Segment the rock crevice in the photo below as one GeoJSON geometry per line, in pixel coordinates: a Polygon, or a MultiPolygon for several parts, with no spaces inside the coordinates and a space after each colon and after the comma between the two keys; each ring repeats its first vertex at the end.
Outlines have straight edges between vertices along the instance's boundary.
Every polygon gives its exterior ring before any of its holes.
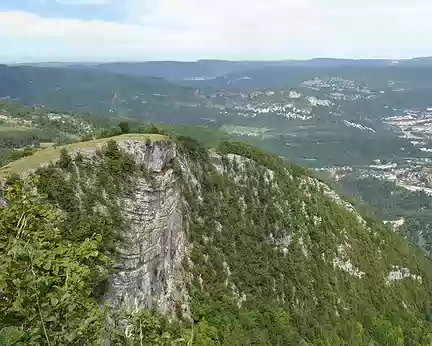
{"type": "Polygon", "coordinates": [[[115,309],[123,308],[135,312],[147,307],[156,307],[161,312],[168,315],[174,313],[177,303],[184,303],[184,281],[182,277],[181,263],[186,251],[186,238],[183,227],[183,213],[181,193],[179,184],[170,164],[176,155],[174,144],[165,142],[156,142],[148,143],[137,141],[126,141],[119,144],[126,153],[133,156],[137,163],[144,165],[151,175],[151,182],[144,178],[140,178],[136,181],[134,189],[123,196],[121,203],[123,216],[129,225],[128,230],[122,235],[123,239],[119,254],[115,272],[111,276],[109,282],[108,297],[115,309]]]}

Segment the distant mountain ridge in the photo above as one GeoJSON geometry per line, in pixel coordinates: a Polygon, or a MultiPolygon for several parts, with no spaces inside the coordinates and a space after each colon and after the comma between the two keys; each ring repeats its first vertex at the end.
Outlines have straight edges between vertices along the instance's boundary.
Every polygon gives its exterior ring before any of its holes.
{"type": "Polygon", "coordinates": [[[62,68],[25,66],[5,66],[0,66],[0,98],[12,99],[19,103],[30,106],[39,105],[50,108],[68,111],[96,112],[107,117],[118,117],[145,118],[153,121],[162,122],[179,123],[178,114],[185,114],[181,119],[182,123],[194,121],[196,117],[194,109],[201,102],[195,94],[197,89],[172,83],[161,78],[155,77],[138,77],[124,74],[108,73],[101,70],[93,69],[61,67],[62,68]]]}
{"type": "Polygon", "coordinates": [[[359,67],[378,67],[395,65],[402,66],[419,66],[430,65],[432,62],[432,57],[420,57],[409,59],[359,59],[325,58],[326,57],[303,60],[265,60],[261,61],[247,60],[236,61],[212,59],[203,59],[195,61],[154,61],[132,62],[82,62],[64,62],[28,63],[19,65],[46,67],[57,67],[100,71],[138,76],[160,77],[170,80],[181,80],[192,77],[201,77],[214,78],[242,71],[259,69],[265,67],[340,67],[344,66],[359,67]]]}

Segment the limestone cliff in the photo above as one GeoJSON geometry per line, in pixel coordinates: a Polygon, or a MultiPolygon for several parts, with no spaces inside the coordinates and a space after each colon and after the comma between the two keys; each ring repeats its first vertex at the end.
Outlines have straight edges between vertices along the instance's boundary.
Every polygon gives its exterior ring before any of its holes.
{"type": "Polygon", "coordinates": [[[120,147],[140,164],[144,165],[149,171],[151,179],[140,178],[136,181],[134,189],[123,196],[122,213],[129,225],[122,244],[119,250],[120,255],[115,272],[109,280],[108,296],[116,309],[121,307],[134,311],[147,307],[156,306],[161,312],[166,313],[174,311],[176,302],[180,299],[184,301],[185,293],[180,298],[178,289],[183,287],[181,275],[181,262],[185,255],[186,247],[182,210],[182,199],[180,191],[180,187],[171,167],[171,162],[176,155],[175,145],[167,142],[146,143],[138,141],[125,141],[120,143],[120,147]]]}
{"type": "MultiPolygon", "coordinates": [[[[225,344],[229,345],[260,344],[297,345],[316,344],[430,344],[432,340],[432,311],[428,303],[432,300],[430,262],[424,258],[401,237],[373,218],[357,211],[354,204],[347,201],[302,167],[288,164],[243,143],[225,142],[218,149],[218,154],[209,155],[208,151],[189,138],[162,141],[121,140],[116,144],[108,141],[102,150],[91,148],[82,150],[71,159],[64,157],[52,167],[38,171],[41,178],[37,188],[66,214],[66,227],[81,230],[80,239],[84,240],[96,234],[102,234],[101,249],[113,259],[115,264],[101,295],[93,293],[95,297],[110,301],[115,311],[126,310],[133,313],[152,306],[172,321],[176,316],[187,328],[188,339],[201,344],[225,344]]],[[[133,322],[121,320],[126,332],[133,322]]],[[[143,337],[139,332],[135,337],[135,345],[143,337]]]]}

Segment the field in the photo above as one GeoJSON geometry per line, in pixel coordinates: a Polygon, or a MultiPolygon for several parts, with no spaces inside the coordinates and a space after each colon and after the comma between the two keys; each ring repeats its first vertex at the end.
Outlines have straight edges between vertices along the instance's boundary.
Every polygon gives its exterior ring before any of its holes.
{"type": "Polygon", "coordinates": [[[37,168],[43,164],[55,160],[59,158],[61,149],[65,148],[69,151],[72,151],[83,148],[95,148],[102,147],[107,141],[112,140],[120,141],[131,140],[144,140],[148,139],[153,140],[163,140],[168,138],[166,136],[158,134],[126,134],[114,137],[94,140],[85,142],[80,142],[62,146],[55,148],[49,148],[41,150],[30,156],[22,158],[7,165],[1,168],[0,169],[0,179],[6,177],[11,174],[19,174],[37,168]]]}
{"type": "Polygon", "coordinates": [[[55,147],[53,146],[57,143],[53,142],[42,142],[41,144],[40,142],[40,147],[43,148],[50,148],[55,147]]]}
{"type": "Polygon", "coordinates": [[[29,127],[25,127],[7,126],[0,126],[0,132],[9,132],[13,131],[18,132],[23,132],[33,130],[37,128],[29,127]]]}

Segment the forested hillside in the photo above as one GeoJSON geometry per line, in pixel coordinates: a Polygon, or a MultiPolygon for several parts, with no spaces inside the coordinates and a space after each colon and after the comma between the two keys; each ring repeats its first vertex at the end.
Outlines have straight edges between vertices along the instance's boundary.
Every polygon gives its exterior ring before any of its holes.
{"type": "Polygon", "coordinates": [[[56,145],[74,142],[82,138],[90,138],[96,134],[100,128],[107,126],[108,121],[93,114],[88,113],[84,114],[80,113],[55,111],[41,107],[26,107],[8,102],[0,101],[0,166],[4,166],[7,163],[22,156],[30,155],[36,148],[50,147],[56,145]]]}
{"type": "Polygon", "coordinates": [[[6,98],[30,106],[39,105],[64,111],[95,112],[105,117],[128,117],[158,122],[179,123],[206,123],[202,118],[212,117],[215,113],[202,107],[205,102],[195,94],[197,89],[173,84],[160,78],[142,77],[137,77],[99,71],[77,69],[22,66],[0,66],[0,98],[6,98]]]}
{"type": "Polygon", "coordinates": [[[431,262],[400,236],[375,219],[358,213],[353,206],[306,170],[242,143],[224,141],[210,153],[193,139],[180,136],[168,138],[160,135],[130,134],[92,142],[70,152],[63,150],[54,162],[32,171],[4,191],[4,207],[0,213],[0,338],[6,344],[64,344],[73,345],[109,343],[134,345],[153,344],[242,345],[248,344],[269,345],[429,345],[432,341],[431,262]]]}
{"type": "Polygon", "coordinates": [[[346,192],[354,196],[358,201],[362,201],[367,208],[374,211],[377,217],[383,220],[391,220],[390,225],[396,231],[406,235],[413,243],[417,244],[426,251],[429,255],[432,255],[432,197],[421,191],[409,191],[399,187],[393,182],[384,182],[377,179],[362,179],[355,181],[347,180],[341,181],[341,185],[346,192]]]}

